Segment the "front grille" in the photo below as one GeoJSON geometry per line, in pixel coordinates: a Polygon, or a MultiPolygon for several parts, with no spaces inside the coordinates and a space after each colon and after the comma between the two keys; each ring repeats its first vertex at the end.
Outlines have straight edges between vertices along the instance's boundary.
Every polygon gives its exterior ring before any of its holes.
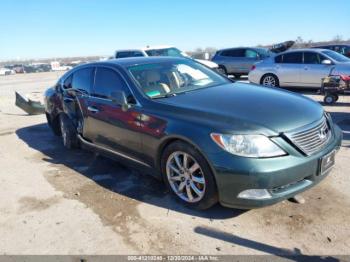
{"type": "Polygon", "coordinates": [[[298,148],[307,155],[311,155],[320,151],[323,147],[327,145],[331,137],[331,130],[326,117],[323,117],[321,121],[314,126],[306,128],[305,130],[294,132],[295,133],[286,134],[287,136],[292,142],[298,148]]]}

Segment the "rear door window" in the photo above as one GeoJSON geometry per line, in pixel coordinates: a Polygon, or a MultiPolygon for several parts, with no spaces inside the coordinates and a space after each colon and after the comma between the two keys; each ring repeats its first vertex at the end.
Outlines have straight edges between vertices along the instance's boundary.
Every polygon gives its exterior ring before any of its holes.
{"type": "Polygon", "coordinates": [[[283,55],[283,63],[288,64],[302,64],[302,52],[294,52],[292,53],[287,53],[283,55]]]}
{"type": "Polygon", "coordinates": [[[275,63],[282,63],[283,61],[283,55],[279,55],[275,57],[275,63]]]}
{"type": "Polygon", "coordinates": [[[95,82],[92,95],[96,97],[107,99],[111,99],[111,94],[117,90],[121,90],[125,92],[128,90],[127,86],[125,82],[120,75],[120,74],[113,70],[113,69],[101,67],[97,67],[96,72],[95,82]]]}
{"type": "Polygon", "coordinates": [[[116,57],[116,58],[120,58],[135,57],[139,57],[144,55],[139,51],[120,51],[122,52],[117,52],[116,57]]]}
{"type": "Polygon", "coordinates": [[[73,73],[72,86],[72,88],[85,94],[90,94],[92,85],[93,75],[94,71],[94,67],[87,67],[89,68],[84,68],[77,71],[73,73]]]}

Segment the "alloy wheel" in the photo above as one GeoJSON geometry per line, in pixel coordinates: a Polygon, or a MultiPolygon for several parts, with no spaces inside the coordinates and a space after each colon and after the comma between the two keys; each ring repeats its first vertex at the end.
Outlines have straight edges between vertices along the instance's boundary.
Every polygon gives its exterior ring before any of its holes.
{"type": "Polygon", "coordinates": [[[264,77],[263,81],[262,82],[263,85],[266,86],[275,87],[276,85],[276,80],[274,76],[269,75],[269,76],[264,77]]]}
{"type": "Polygon", "coordinates": [[[168,181],[171,187],[175,194],[183,200],[189,203],[195,203],[200,201],[204,196],[206,187],[206,183],[204,175],[200,166],[196,160],[192,156],[187,153],[179,151],[175,151],[168,158],[166,165],[166,173],[168,181]]]}

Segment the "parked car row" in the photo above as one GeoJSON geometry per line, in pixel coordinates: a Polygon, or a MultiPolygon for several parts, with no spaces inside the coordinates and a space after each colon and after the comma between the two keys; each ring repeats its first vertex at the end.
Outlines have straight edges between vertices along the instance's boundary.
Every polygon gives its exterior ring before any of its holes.
{"type": "Polygon", "coordinates": [[[218,50],[212,58],[211,60],[216,63],[217,63],[222,72],[223,72],[227,75],[233,75],[237,78],[239,78],[243,75],[247,75],[254,64],[259,61],[266,59],[275,55],[275,53],[279,53],[284,51],[291,47],[295,42],[293,41],[284,41],[286,42],[276,44],[269,48],[247,47],[229,48],[218,50]]]}
{"type": "Polygon", "coordinates": [[[216,52],[212,59],[226,75],[234,75],[236,79],[244,75],[249,75],[248,77],[250,82],[267,86],[284,86],[320,88],[323,78],[329,76],[331,72],[339,74],[350,75],[350,59],[345,56],[350,56],[350,46],[344,45],[334,45],[315,47],[307,49],[302,49],[286,50],[293,45],[294,41],[288,41],[283,43],[272,46],[272,48],[260,48],[244,47],[223,49],[216,52]]]}
{"type": "Polygon", "coordinates": [[[15,74],[17,73],[13,70],[8,68],[0,68],[0,75],[8,75],[15,74]]]}
{"type": "Polygon", "coordinates": [[[28,65],[22,64],[18,64],[6,65],[5,67],[10,69],[14,71],[14,72],[18,74],[25,73],[45,72],[47,72],[51,70],[51,68],[49,64],[41,63],[38,63],[34,64],[26,64],[28,65]]]}
{"type": "Polygon", "coordinates": [[[60,62],[54,61],[55,62],[47,63],[43,63],[21,64],[15,64],[5,65],[3,69],[2,67],[0,70],[0,75],[20,74],[27,73],[37,73],[41,72],[60,71],[67,71],[73,68],[73,67],[83,63],[83,62],[79,61],[70,63],[71,64],[61,64],[60,62]]]}

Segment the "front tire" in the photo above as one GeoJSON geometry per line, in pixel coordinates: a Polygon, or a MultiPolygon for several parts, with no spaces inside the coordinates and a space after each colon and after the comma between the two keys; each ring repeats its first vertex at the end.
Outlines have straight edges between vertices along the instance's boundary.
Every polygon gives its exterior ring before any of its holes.
{"type": "Polygon", "coordinates": [[[226,67],[222,65],[219,65],[218,70],[217,71],[221,74],[222,74],[226,76],[228,75],[226,67]]]}
{"type": "Polygon", "coordinates": [[[61,134],[62,137],[63,145],[68,149],[78,148],[79,147],[79,143],[76,130],[72,122],[67,115],[62,113],[59,117],[61,134]]]}
{"type": "Polygon", "coordinates": [[[240,74],[234,74],[235,79],[240,79],[242,75],[240,74]]]}
{"type": "Polygon", "coordinates": [[[178,141],[167,146],[163,153],[161,161],[161,168],[164,180],[169,189],[177,198],[179,200],[186,205],[192,208],[203,210],[209,208],[218,202],[218,198],[217,189],[214,177],[207,161],[194,147],[186,143],[178,141]]]}
{"type": "Polygon", "coordinates": [[[271,74],[268,74],[264,75],[261,79],[260,84],[264,86],[271,87],[279,87],[279,80],[276,75],[271,74]]]}

